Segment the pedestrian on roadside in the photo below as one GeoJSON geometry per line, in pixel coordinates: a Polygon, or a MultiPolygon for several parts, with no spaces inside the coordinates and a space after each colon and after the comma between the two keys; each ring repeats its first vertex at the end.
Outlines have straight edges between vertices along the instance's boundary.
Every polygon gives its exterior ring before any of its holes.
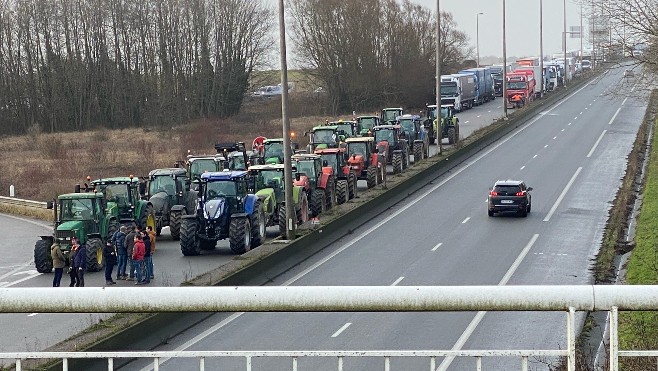
{"type": "Polygon", "coordinates": [[[141,234],[137,233],[134,238],[134,246],[132,255],[133,265],[132,270],[136,272],[137,283],[136,281],[134,285],[140,285],[144,284],[142,274],[144,270],[144,263],[145,247],[141,234]]]}
{"type": "Polygon", "coordinates": [[[143,279],[142,281],[145,285],[150,283],[151,272],[150,265],[152,263],[151,256],[151,242],[150,237],[146,231],[143,231],[141,234],[145,247],[144,262],[144,266],[143,279]]]}
{"type": "Polygon", "coordinates": [[[125,242],[127,231],[127,227],[122,225],[119,230],[114,234],[113,238],[113,242],[117,255],[117,273],[116,280],[127,279],[126,271],[127,259],[128,259],[126,246],[125,242]]]}
{"type": "Polygon", "coordinates": [[[66,264],[65,259],[60,247],[59,243],[55,242],[51,247],[51,256],[53,263],[54,270],[53,287],[60,287],[61,279],[63,275],[63,270],[66,264]]]}
{"type": "Polygon", "coordinates": [[[156,233],[151,226],[147,226],[146,229],[151,241],[151,245],[150,272],[150,279],[153,280],[154,278],[154,273],[153,256],[156,249],[155,247],[156,245],[156,233]]]}
{"type": "Polygon", "coordinates": [[[113,285],[117,283],[112,280],[112,273],[115,266],[117,262],[117,255],[114,247],[111,241],[107,241],[103,253],[105,261],[105,275],[106,285],[113,285]]]}
{"type": "Polygon", "coordinates": [[[134,269],[134,264],[132,260],[133,251],[136,232],[136,226],[133,226],[129,233],[126,235],[124,244],[126,248],[127,254],[127,266],[129,270],[129,278],[124,275],[124,279],[130,281],[134,281],[135,274],[134,269]]]}
{"type": "Polygon", "coordinates": [[[81,244],[77,250],[75,257],[75,264],[77,275],[77,280],[76,287],[85,287],[84,279],[84,275],[87,267],[86,250],[86,244],[81,244]]]}
{"type": "Polygon", "coordinates": [[[71,248],[69,256],[69,267],[68,274],[69,272],[70,282],[69,287],[78,286],[78,282],[77,269],[75,265],[75,258],[77,253],[79,249],[79,245],[77,240],[74,236],[71,241],[71,248]]]}

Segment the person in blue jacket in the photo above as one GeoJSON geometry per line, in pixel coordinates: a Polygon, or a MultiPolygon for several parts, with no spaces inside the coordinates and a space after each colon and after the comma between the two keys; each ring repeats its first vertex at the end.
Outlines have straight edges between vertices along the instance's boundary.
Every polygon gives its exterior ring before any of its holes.
{"type": "Polygon", "coordinates": [[[86,249],[86,244],[81,244],[76,253],[74,258],[75,262],[74,266],[75,266],[78,281],[75,286],[78,287],[84,287],[84,274],[87,268],[86,249]]]}

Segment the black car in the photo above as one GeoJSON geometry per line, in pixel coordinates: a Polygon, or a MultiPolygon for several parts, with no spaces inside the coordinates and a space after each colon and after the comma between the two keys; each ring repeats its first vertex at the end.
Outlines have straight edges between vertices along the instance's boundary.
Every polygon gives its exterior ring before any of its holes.
{"type": "Polygon", "coordinates": [[[523,181],[517,180],[508,180],[502,181],[498,180],[490,190],[488,198],[488,215],[491,216],[498,212],[516,212],[525,218],[531,210],[531,198],[530,191],[532,191],[532,187],[527,187],[523,181]]]}

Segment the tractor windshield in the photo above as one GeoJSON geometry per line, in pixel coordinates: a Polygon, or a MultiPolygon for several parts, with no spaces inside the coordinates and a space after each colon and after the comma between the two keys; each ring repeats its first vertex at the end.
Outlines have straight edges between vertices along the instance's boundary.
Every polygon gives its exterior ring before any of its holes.
{"type": "Polygon", "coordinates": [[[71,200],[67,199],[65,200],[61,200],[60,207],[61,212],[60,215],[60,221],[81,220],[93,220],[93,204],[92,199],[75,199],[71,200]]]}
{"type": "MultiPolygon", "coordinates": [[[[428,108],[427,111],[428,118],[430,118],[432,120],[436,119],[436,108],[428,108]]],[[[443,112],[443,109],[442,110],[443,112]]]]}
{"type": "Polygon", "coordinates": [[[104,194],[105,199],[109,202],[115,202],[120,208],[127,207],[131,203],[131,199],[128,184],[108,184],[106,185],[102,184],[98,186],[98,190],[104,194]]]}
{"type": "Polygon", "coordinates": [[[270,143],[265,144],[264,156],[265,162],[273,158],[277,160],[276,164],[277,163],[283,163],[284,157],[284,150],[282,142],[274,142],[270,143]]]}
{"type": "Polygon", "coordinates": [[[176,186],[175,179],[168,175],[159,175],[154,177],[150,180],[149,187],[149,194],[154,195],[160,192],[166,192],[168,196],[174,196],[176,192],[176,186]]]}
{"type": "Polygon", "coordinates": [[[447,108],[441,108],[441,118],[444,119],[442,118],[447,118],[449,115],[449,109],[447,108]]]}
{"type": "Polygon", "coordinates": [[[400,114],[399,110],[386,110],[388,111],[384,111],[384,121],[395,121],[396,117],[400,115],[400,114]]]}
{"type": "Polygon", "coordinates": [[[214,172],[220,170],[217,162],[211,158],[206,159],[196,159],[190,163],[190,178],[194,179],[201,176],[205,172],[214,172]]]}
{"type": "Polygon", "coordinates": [[[414,125],[414,121],[409,119],[403,119],[399,122],[403,129],[403,130],[408,132],[411,133],[415,131],[414,125]]]}
{"type": "Polygon", "coordinates": [[[261,190],[267,188],[272,188],[277,192],[284,189],[283,172],[278,170],[263,170],[265,171],[260,171],[256,177],[256,189],[261,190]]]}
{"type": "Polygon", "coordinates": [[[375,123],[375,119],[373,118],[363,118],[359,120],[362,130],[371,130],[375,123]]]}
{"type": "Polygon", "coordinates": [[[209,200],[222,197],[234,197],[237,195],[236,188],[236,183],[232,181],[215,181],[207,183],[206,194],[206,199],[209,200]]]}
{"type": "Polygon", "coordinates": [[[313,143],[317,143],[334,144],[337,142],[337,137],[333,129],[318,129],[313,132],[313,143]]]}
{"type": "Polygon", "coordinates": [[[324,161],[328,162],[326,166],[329,166],[333,168],[335,173],[338,169],[338,162],[337,157],[335,153],[331,153],[329,154],[322,154],[323,165],[324,167],[324,161]]]}
{"type": "Polygon", "coordinates": [[[308,160],[304,161],[298,161],[296,165],[297,170],[296,172],[300,174],[304,174],[311,180],[315,180],[316,174],[317,176],[315,169],[315,164],[313,160],[308,160]]]}
{"type": "Polygon", "coordinates": [[[387,141],[392,144],[396,143],[395,142],[395,138],[393,130],[388,129],[384,129],[382,130],[377,130],[375,133],[375,141],[378,143],[382,141],[387,141]]]}
{"type": "Polygon", "coordinates": [[[365,157],[367,153],[366,143],[362,142],[353,142],[348,144],[348,153],[351,158],[352,156],[353,155],[362,155],[365,157]]]}
{"type": "Polygon", "coordinates": [[[344,131],[347,136],[350,137],[354,135],[352,125],[348,123],[347,124],[343,123],[337,125],[339,131],[344,131]]]}
{"type": "Polygon", "coordinates": [[[229,158],[229,169],[232,170],[245,170],[247,169],[247,165],[245,162],[244,156],[242,152],[237,152],[235,153],[230,155],[229,158]]]}

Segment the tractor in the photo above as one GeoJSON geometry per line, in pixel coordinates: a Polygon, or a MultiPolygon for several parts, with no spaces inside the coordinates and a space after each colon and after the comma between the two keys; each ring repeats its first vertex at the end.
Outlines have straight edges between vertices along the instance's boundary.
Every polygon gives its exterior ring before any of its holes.
{"type": "Polygon", "coordinates": [[[437,118],[436,111],[436,107],[435,103],[434,105],[427,105],[424,114],[423,125],[427,131],[429,139],[429,144],[436,144],[436,134],[434,128],[433,121],[437,118]]]}
{"type": "Polygon", "coordinates": [[[421,159],[429,157],[429,138],[427,132],[423,126],[420,116],[418,115],[405,114],[397,118],[398,123],[402,128],[409,143],[412,147],[414,158],[414,163],[418,163],[421,159]]]}
{"type": "Polygon", "coordinates": [[[233,171],[247,170],[250,165],[256,165],[260,163],[259,154],[253,151],[247,151],[244,142],[238,142],[234,143],[219,143],[215,144],[215,148],[218,154],[220,154],[227,160],[224,164],[224,168],[233,171]]]}
{"type": "Polygon", "coordinates": [[[393,165],[393,173],[396,174],[400,173],[409,166],[409,158],[408,143],[404,136],[402,129],[400,125],[380,125],[373,128],[374,137],[378,147],[383,147],[385,151],[387,163],[393,165]]]}
{"type": "Polygon", "coordinates": [[[381,121],[379,117],[375,116],[358,116],[355,121],[356,121],[359,128],[359,134],[362,136],[372,136],[372,127],[380,125],[381,121]]]}
{"type": "Polygon", "coordinates": [[[329,172],[324,168],[329,167],[334,175],[337,204],[342,204],[356,197],[358,188],[358,177],[346,161],[346,148],[331,148],[327,149],[318,149],[314,152],[322,157],[323,171],[329,172]]]}
{"type": "MultiPolygon", "coordinates": [[[[260,144],[254,146],[254,150],[259,154],[260,160],[260,164],[284,164],[284,153],[283,138],[267,139],[263,137],[258,138],[263,138],[260,144]]],[[[297,143],[291,145],[291,153],[294,153],[297,148],[297,143]]],[[[256,140],[253,141],[256,143],[256,140]]]]}
{"type": "MultiPolygon", "coordinates": [[[[103,194],[107,203],[114,203],[117,205],[119,221],[122,224],[136,224],[144,229],[150,225],[155,231],[156,225],[155,218],[152,204],[148,201],[141,199],[141,195],[145,193],[145,183],[140,183],[138,179],[131,175],[127,177],[103,178],[91,181],[88,176],[89,185],[84,184],[84,192],[99,192],[103,194]]],[[[76,184],[75,191],[80,192],[83,188],[76,184]]]]}
{"type": "Polygon", "coordinates": [[[349,121],[340,120],[336,121],[327,123],[327,126],[337,126],[338,130],[343,132],[346,138],[344,139],[358,136],[359,133],[358,128],[356,121],[349,121]]]}
{"type": "MultiPolygon", "coordinates": [[[[250,166],[249,172],[254,182],[255,193],[262,202],[267,226],[271,226],[278,225],[281,237],[286,235],[287,227],[286,222],[285,191],[284,164],[271,164],[250,166]]],[[[307,196],[305,190],[300,186],[293,186],[293,196],[296,214],[296,222],[298,226],[308,221],[309,208],[307,196]]]]}
{"type": "Polygon", "coordinates": [[[337,148],[346,138],[346,133],[338,128],[338,126],[324,125],[314,127],[310,132],[304,133],[309,136],[309,144],[307,148],[307,153],[314,153],[315,149],[330,148],[337,148]]]}
{"type": "Polygon", "coordinates": [[[51,246],[56,242],[58,242],[68,264],[70,264],[70,254],[73,237],[77,238],[80,244],[86,244],[87,272],[97,272],[105,267],[102,251],[106,241],[110,240],[115,231],[119,228],[119,210],[116,202],[107,202],[104,194],[99,192],[77,193],[59,195],[56,202],[48,202],[47,207],[54,210],[54,234],[47,236],[40,236],[40,240],[35,243],[34,254],[34,259],[36,270],[41,273],[50,273],[53,268],[53,262],[51,256],[51,246]]]}
{"type": "Polygon", "coordinates": [[[230,249],[237,254],[241,254],[262,244],[265,240],[266,222],[262,202],[255,194],[251,194],[247,192],[251,178],[246,171],[224,171],[220,172],[204,172],[199,179],[199,186],[197,207],[194,213],[182,217],[180,236],[181,253],[186,256],[199,255],[202,250],[213,250],[218,240],[225,239],[230,239],[230,249]]]}
{"type": "Polygon", "coordinates": [[[380,118],[381,124],[386,125],[392,125],[396,123],[397,117],[401,116],[404,114],[403,109],[398,107],[399,108],[386,108],[382,109],[380,116],[380,118]]]}
{"type": "Polygon", "coordinates": [[[372,188],[383,181],[383,173],[385,169],[384,157],[379,156],[373,137],[360,137],[358,138],[349,138],[346,140],[348,157],[347,161],[352,170],[356,172],[358,179],[366,180],[368,188],[372,188]]]}
{"type": "Polygon", "coordinates": [[[320,155],[312,154],[296,154],[292,156],[293,165],[295,169],[295,178],[294,185],[301,186],[309,196],[309,206],[312,216],[316,217],[323,212],[336,204],[336,198],[334,174],[331,171],[330,167],[323,168],[322,159],[320,155]]]}
{"type": "Polygon", "coordinates": [[[155,214],[156,230],[156,235],[160,235],[163,227],[168,226],[173,240],[178,240],[180,235],[180,228],[182,216],[194,211],[194,207],[196,200],[196,196],[195,192],[190,191],[190,181],[187,176],[187,170],[180,168],[164,168],[152,170],[149,174],[146,183],[144,198],[149,200],[153,207],[155,214]]]}
{"type": "MultiPolygon", "coordinates": [[[[226,160],[220,153],[215,155],[188,155],[184,164],[187,171],[187,177],[190,184],[191,190],[195,191],[198,190],[198,180],[203,172],[215,172],[223,170],[226,160]]],[[[177,161],[175,165],[177,167],[182,167],[183,163],[182,161],[177,161]]]]}
{"type": "MultiPolygon", "coordinates": [[[[441,105],[441,140],[446,137],[448,140],[448,144],[454,144],[458,143],[459,139],[459,119],[455,115],[455,111],[453,105],[441,105]]],[[[438,132],[438,129],[434,123],[433,128],[435,132],[438,132]]]]}

